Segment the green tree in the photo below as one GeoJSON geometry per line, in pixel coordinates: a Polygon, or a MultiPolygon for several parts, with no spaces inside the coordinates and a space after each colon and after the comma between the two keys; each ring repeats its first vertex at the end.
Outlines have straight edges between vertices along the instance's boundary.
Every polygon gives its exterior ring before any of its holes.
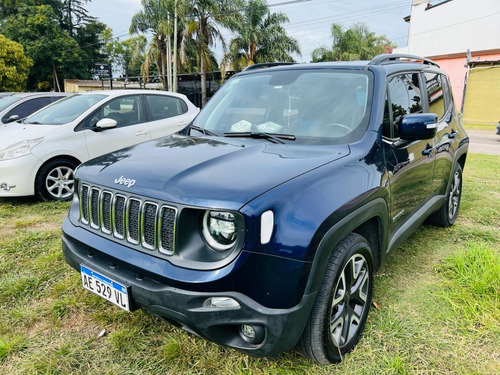
{"type": "Polygon", "coordinates": [[[158,56],[160,61],[159,64],[162,80],[163,87],[167,88],[166,76],[167,54],[166,56],[167,41],[167,37],[171,32],[169,21],[169,2],[166,0],[141,0],[143,9],[137,13],[132,18],[129,30],[131,34],[148,32],[152,34],[152,40],[148,49],[145,68],[146,75],[149,75],[149,65],[151,60],[158,56]]]}
{"type": "Polygon", "coordinates": [[[61,17],[61,25],[63,29],[68,31],[72,37],[76,32],[76,30],[96,21],[96,18],[89,15],[84,5],[91,0],[63,0],[60,7],[61,17]]]}
{"type": "Polygon", "coordinates": [[[266,0],[250,0],[245,6],[243,12],[243,21],[236,24],[234,28],[236,35],[231,41],[229,45],[229,51],[224,58],[223,63],[229,61],[233,69],[238,70],[252,64],[257,63],[279,61],[284,61],[291,62],[294,60],[290,53],[296,53],[300,55],[300,49],[297,40],[288,36],[283,25],[289,22],[288,18],[284,13],[278,12],[271,13],[268,9],[266,0]]]}
{"type": "Polygon", "coordinates": [[[388,40],[385,35],[379,36],[369,30],[368,26],[363,23],[356,23],[348,29],[344,31],[342,25],[333,23],[331,30],[333,41],[331,48],[321,47],[313,50],[312,55],[313,62],[328,61],[368,60],[379,54],[384,53],[388,46],[392,48],[397,46],[388,40]]]}
{"type": "Polygon", "coordinates": [[[113,72],[119,72],[126,77],[133,76],[137,76],[141,75],[141,68],[144,63],[147,46],[147,39],[143,34],[136,37],[132,37],[121,42],[116,38],[113,37],[113,33],[111,28],[108,28],[102,32],[101,37],[104,43],[103,54],[107,56],[107,60],[106,61],[113,64],[113,72]]]}
{"type": "Polygon", "coordinates": [[[33,64],[33,62],[30,58],[25,56],[22,45],[6,38],[5,36],[0,34],[0,91],[24,91],[30,68],[33,64]]]}
{"type": "Polygon", "coordinates": [[[212,69],[212,54],[210,47],[215,46],[216,42],[220,41],[225,51],[225,41],[219,29],[219,25],[225,26],[230,29],[234,30],[239,20],[241,21],[239,10],[241,9],[244,3],[240,0],[190,0],[190,7],[191,9],[188,21],[184,31],[183,46],[188,39],[193,38],[196,42],[200,73],[201,77],[202,107],[206,102],[206,73],[212,69]]]}
{"type": "Polygon", "coordinates": [[[28,79],[28,89],[46,89],[51,86],[56,90],[60,90],[59,78],[87,78],[89,74],[87,56],[72,37],[60,27],[58,16],[49,5],[20,7],[17,14],[9,16],[6,21],[1,24],[0,31],[7,37],[23,45],[27,56],[33,60],[34,64],[28,79]]]}
{"type": "Polygon", "coordinates": [[[20,8],[25,6],[29,6],[50,5],[58,13],[62,8],[62,4],[61,0],[0,0],[0,19],[4,19],[9,16],[14,15],[18,12],[20,8]]]}

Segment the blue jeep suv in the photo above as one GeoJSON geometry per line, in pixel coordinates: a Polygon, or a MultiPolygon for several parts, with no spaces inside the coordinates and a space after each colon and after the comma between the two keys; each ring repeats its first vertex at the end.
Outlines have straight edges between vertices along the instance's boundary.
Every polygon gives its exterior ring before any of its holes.
{"type": "Polygon", "coordinates": [[[468,139],[455,109],[448,78],[435,62],[418,56],[380,55],[370,61],[253,66],[227,80],[191,124],[177,134],[117,151],[84,163],[75,173],[75,194],[63,229],[63,249],[66,261],[80,272],[83,287],[126,310],[142,308],[194,334],[255,356],[274,356],[293,347],[314,361],[326,364],[337,362],[358,343],[372,301],[374,274],[389,255],[426,220],[438,226],[452,226],[458,214],[468,139]]]}

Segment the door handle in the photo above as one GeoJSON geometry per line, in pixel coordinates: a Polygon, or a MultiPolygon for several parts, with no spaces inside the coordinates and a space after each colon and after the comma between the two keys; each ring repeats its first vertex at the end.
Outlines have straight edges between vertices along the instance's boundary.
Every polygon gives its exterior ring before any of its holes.
{"type": "Polygon", "coordinates": [[[431,154],[431,151],[435,148],[432,146],[428,143],[427,142],[426,148],[422,151],[422,155],[427,155],[427,156],[431,154]]]}
{"type": "Polygon", "coordinates": [[[140,130],[138,131],[137,131],[135,135],[137,136],[141,136],[149,134],[148,133],[148,132],[144,130],[140,130]]]}
{"type": "Polygon", "coordinates": [[[460,133],[458,132],[453,129],[452,129],[451,133],[448,136],[449,139],[454,139],[456,136],[457,135],[460,133]]]}

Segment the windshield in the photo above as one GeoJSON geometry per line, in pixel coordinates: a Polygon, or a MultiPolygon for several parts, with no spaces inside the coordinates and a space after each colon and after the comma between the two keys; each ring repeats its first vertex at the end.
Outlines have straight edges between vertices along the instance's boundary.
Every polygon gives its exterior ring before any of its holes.
{"type": "Polygon", "coordinates": [[[221,136],[233,133],[264,133],[294,135],[298,141],[330,143],[350,142],[361,138],[365,131],[368,123],[372,96],[372,76],[370,72],[326,69],[292,69],[284,71],[261,71],[257,73],[234,77],[225,84],[208,103],[195,120],[194,125],[221,136]]]}
{"type": "Polygon", "coordinates": [[[88,109],[92,107],[95,104],[107,97],[107,95],[99,94],[93,94],[89,95],[76,95],[65,98],[33,114],[25,119],[24,123],[31,124],[58,125],[62,125],[73,121],[88,109]]]}
{"type": "Polygon", "coordinates": [[[1,98],[0,99],[0,111],[4,110],[6,108],[10,105],[22,99],[21,97],[11,96],[6,96],[1,98]]]}

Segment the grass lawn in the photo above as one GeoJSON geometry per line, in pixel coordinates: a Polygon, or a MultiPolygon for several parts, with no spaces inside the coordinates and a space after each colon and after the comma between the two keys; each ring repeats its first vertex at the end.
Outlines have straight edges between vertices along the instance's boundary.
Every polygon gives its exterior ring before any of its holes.
{"type": "Polygon", "coordinates": [[[127,313],[81,288],[79,274],[64,263],[60,244],[61,224],[69,205],[57,203],[41,203],[30,199],[14,200],[0,199],[0,374],[383,374],[500,374],[500,156],[471,154],[465,167],[462,203],[458,221],[453,227],[446,229],[424,226],[394,253],[376,276],[374,298],[378,308],[372,308],[364,335],[357,347],[341,364],[327,367],[314,364],[294,352],[284,354],[274,360],[252,358],[192,336],[142,311],[127,313]]]}

